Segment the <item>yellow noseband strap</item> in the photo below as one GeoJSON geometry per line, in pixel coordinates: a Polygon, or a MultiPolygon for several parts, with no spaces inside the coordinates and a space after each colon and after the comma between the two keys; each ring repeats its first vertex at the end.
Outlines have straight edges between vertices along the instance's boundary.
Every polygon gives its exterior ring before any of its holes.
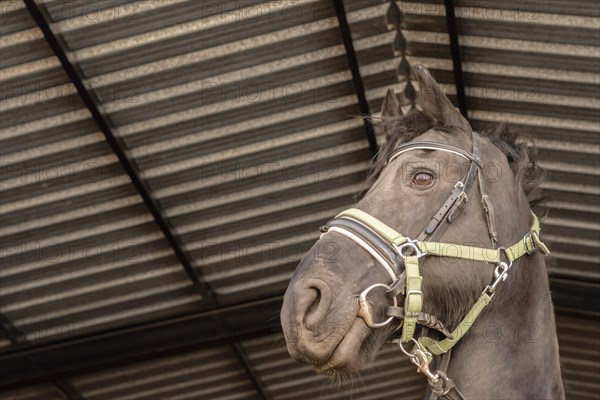
{"type": "Polygon", "coordinates": [[[350,218],[362,223],[384,239],[393,244],[400,245],[406,242],[408,238],[406,238],[396,231],[369,214],[358,209],[353,208],[343,211],[334,218],[350,218]]]}

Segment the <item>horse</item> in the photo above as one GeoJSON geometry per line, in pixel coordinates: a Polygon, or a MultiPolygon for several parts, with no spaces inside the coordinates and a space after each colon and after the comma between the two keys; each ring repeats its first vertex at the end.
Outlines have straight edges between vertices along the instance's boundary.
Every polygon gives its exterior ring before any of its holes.
{"type": "Polygon", "coordinates": [[[475,132],[424,66],[416,65],[412,69],[420,91],[414,108],[404,114],[393,90],[389,89],[382,103],[381,121],[385,140],[365,181],[365,187],[354,208],[343,211],[322,227],[320,238],[301,260],[285,292],[280,316],[286,346],[291,358],[314,367],[317,373],[335,377],[351,378],[372,361],[385,342],[393,342],[428,380],[426,399],[564,399],[554,314],[545,262],[549,250],[541,239],[539,221],[532,209],[542,204],[539,187],[544,172],[536,164],[536,151],[532,141],[505,124],[486,132],[475,132]]]}

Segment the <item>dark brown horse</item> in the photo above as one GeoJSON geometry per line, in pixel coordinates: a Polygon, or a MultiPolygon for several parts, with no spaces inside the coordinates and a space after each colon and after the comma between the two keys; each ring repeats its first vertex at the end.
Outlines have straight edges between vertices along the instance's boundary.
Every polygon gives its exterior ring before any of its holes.
{"type": "Polygon", "coordinates": [[[328,223],[321,238],[301,261],[285,294],[281,317],[288,352],[297,360],[314,366],[317,372],[330,375],[342,374],[351,376],[372,361],[385,341],[395,340],[428,378],[435,395],[442,398],[493,399],[564,399],[555,324],[544,257],[547,247],[540,241],[537,220],[531,209],[541,174],[535,163],[535,147],[504,126],[487,134],[476,134],[423,66],[414,69],[420,88],[418,106],[404,116],[392,91],[388,92],[381,112],[386,139],[366,183],[366,193],[352,210],[343,213],[328,223]]]}

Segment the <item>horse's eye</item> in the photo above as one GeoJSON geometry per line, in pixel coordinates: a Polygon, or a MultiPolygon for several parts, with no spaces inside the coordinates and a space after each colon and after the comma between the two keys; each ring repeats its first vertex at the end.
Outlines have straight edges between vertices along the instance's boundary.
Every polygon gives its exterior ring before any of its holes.
{"type": "Polygon", "coordinates": [[[417,186],[428,186],[432,183],[434,178],[431,174],[423,172],[420,172],[415,175],[412,180],[411,184],[417,186]]]}

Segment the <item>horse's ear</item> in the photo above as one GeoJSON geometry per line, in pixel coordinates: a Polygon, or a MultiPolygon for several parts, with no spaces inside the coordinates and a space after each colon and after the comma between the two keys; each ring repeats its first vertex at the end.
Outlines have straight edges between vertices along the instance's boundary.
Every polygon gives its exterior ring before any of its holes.
{"type": "Polygon", "coordinates": [[[390,135],[392,133],[393,119],[399,117],[403,115],[400,104],[396,97],[394,90],[389,88],[383,101],[381,114],[384,131],[386,135],[390,135]]]}
{"type": "Polygon", "coordinates": [[[421,65],[416,65],[412,68],[418,80],[419,88],[419,99],[418,103],[425,114],[431,117],[438,126],[451,127],[457,127],[469,132],[471,128],[467,120],[461,114],[457,108],[453,105],[430,73],[428,69],[421,65]]]}
{"type": "Polygon", "coordinates": [[[399,102],[396,97],[394,90],[391,88],[388,89],[385,97],[383,101],[381,115],[382,113],[382,118],[399,117],[403,115],[399,102]]]}

